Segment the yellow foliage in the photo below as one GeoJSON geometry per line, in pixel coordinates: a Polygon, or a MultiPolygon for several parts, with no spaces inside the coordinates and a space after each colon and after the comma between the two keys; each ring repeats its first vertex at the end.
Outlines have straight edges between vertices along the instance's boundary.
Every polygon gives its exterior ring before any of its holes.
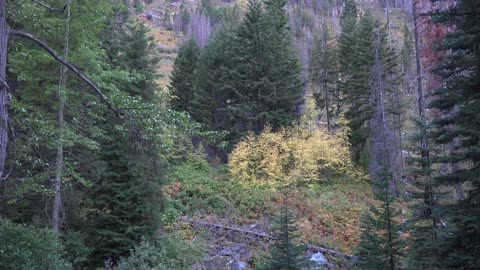
{"type": "Polygon", "coordinates": [[[326,130],[319,128],[312,130],[308,130],[297,126],[289,129],[282,129],[274,133],[269,126],[259,135],[250,134],[238,143],[230,155],[228,165],[232,175],[244,183],[258,185],[286,186],[292,184],[309,183],[328,180],[331,176],[342,175],[357,177],[361,175],[360,171],[352,165],[347,137],[348,132],[347,128],[339,128],[335,134],[330,133],[326,130]]]}

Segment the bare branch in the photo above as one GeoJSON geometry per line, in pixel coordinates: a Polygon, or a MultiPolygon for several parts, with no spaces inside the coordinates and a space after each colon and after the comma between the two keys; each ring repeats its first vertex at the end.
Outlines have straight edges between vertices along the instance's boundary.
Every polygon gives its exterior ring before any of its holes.
{"type": "Polygon", "coordinates": [[[51,7],[41,2],[36,0],[32,0],[34,3],[45,8],[50,11],[61,12],[63,13],[65,10],[67,5],[65,4],[63,8],[62,9],[56,8],[51,7]]]}

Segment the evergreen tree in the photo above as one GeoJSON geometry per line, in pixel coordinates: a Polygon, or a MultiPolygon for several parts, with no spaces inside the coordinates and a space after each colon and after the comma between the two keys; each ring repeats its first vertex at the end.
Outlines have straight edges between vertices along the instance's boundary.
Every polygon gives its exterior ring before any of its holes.
{"type": "MultiPolygon", "coordinates": [[[[103,166],[100,176],[89,194],[92,201],[94,211],[92,217],[93,223],[90,229],[90,241],[94,243],[93,260],[97,265],[108,260],[114,263],[122,256],[126,256],[135,245],[140,243],[142,237],[149,237],[160,224],[162,197],[160,186],[160,180],[159,161],[152,151],[145,151],[144,145],[140,145],[127,135],[119,134],[118,128],[123,122],[112,116],[106,116],[104,123],[100,124],[105,134],[101,141],[101,153],[98,157],[103,166]]],[[[138,102],[152,102],[156,101],[154,75],[155,59],[151,58],[151,39],[146,37],[146,30],[144,26],[134,25],[124,29],[120,29],[120,34],[111,37],[124,41],[121,46],[109,52],[116,53],[118,57],[110,64],[129,76],[128,84],[120,80],[113,82],[117,88],[132,97],[138,102]]],[[[149,144],[159,143],[154,140],[149,140],[149,144]]],[[[119,42],[109,41],[111,45],[119,42]]]]}
{"type": "Polygon", "coordinates": [[[373,270],[381,270],[388,269],[393,270],[397,269],[401,266],[400,259],[403,253],[404,244],[400,234],[403,227],[399,223],[398,218],[401,212],[395,209],[394,203],[396,202],[395,195],[390,192],[388,183],[391,182],[392,175],[388,166],[384,164],[381,171],[376,175],[379,180],[374,183],[375,194],[374,195],[379,202],[379,206],[371,205],[368,213],[361,219],[361,230],[360,241],[358,249],[358,259],[355,263],[355,268],[360,269],[373,270]]]}
{"type": "Polygon", "coordinates": [[[442,163],[449,162],[458,165],[456,169],[435,178],[441,184],[452,186],[456,184],[468,186],[468,195],[464,198],[445,208],[447,220],[447,233],[442,235],[441,258],[449,269],[478,269],[480,262],[480,121],[480,46],[480,16],[480,2],[473,0],[460,0],[457,4],[445,11],[433,16],[434,20],[448,26],[455,25],[454,31],[446,35],[445,39],[439,44],[439,49],[452,52],[445,57],[436,69],[436,73],[443,78],[443,86],[434,91],[434,98],[429,106],[439,111],[442,116],[433,121],[434,127],[433,136],[437,144],[444,145],[450,143],[454,144],[454,151],[449,151],[437,160],[442,163]]]}
{"type": "Polygon", "coordinates": [[[338,77],[338,70],[337,51],[334,45],[334,41],[329,28],[326,22],[323,23],[321,36],[316,36],[314,39],[314,44],[312,51],[311,65],[315,79],[320,88],[320,91],[314,94],[317,105],[325,112],[327,123],[327,128],[330,129],[333,125],[334,119],[338,117],[341,112],[342,105],[341,98],[337,85],[338,77]]]}
{"type": "Polygon", "coordinates": [[[103,143],[101,158],[106,166],[99,181],[95,185],[90,193],[93,203],[94,212],[91,240],[94,244],[94,258],[97,263],[109,260],[115,263],[120,257],[128,255],[129,250],[139,243],[143,237],[149,237],[160,223],[159,217],[161,210],[158,201],[151,200],[153,196],[158,196],[156,200],[161,199],[160,182],[156,173],[152,170],[148,161],[135,146],[135,143],[120,135],[113,138],[103,143]]]}
{"type": "Polygon", "coordinates": [[[234,56],[232,69],[228,70],[225,88],[227,90],[229,103],[226,109],[232,128],[231,132],[236,138],[248,130],[260,132],[268,122],[275,129],[290,123],[294,120],[295,108],[301,93],[301,87],[299,79],[299,67],[293,53],[287,23],[287,18],[284,10],[285,0],[268,1],[264,8],[258,0],[249,1],[247,12],[242,22],[236,31],[233,43],[232,54],[234,56]]]}
{"type": "Polygon", "coordinates": [[[304,269],[308,264],[304,252],[305,254],[306,248],[297,242],[299,237],[298,232],[298,228],[296,224],[296,219],[292,211],[288,207],[288,202],[285,200],[282,206],[282,210],[276,217],[274,222],[272,235],[274,238],[271,243],[271,252],[265,269],[272,270],[297,270],[304,269]]]}
{"type": "Polygon", "coordinates": [[[127,29],[124,30],[121,40],[122,42],[122,46],[116,60],[115,64],[120,67],[129,71],[132,76],[137,79],[131,82],[128,88],[131,95],[137,95],[151,101],[155,96],[155,91],[157,87],[155,80],[155,67],[160,59],[152,56],[151,51],[154,47],[153,36],[147,37],[147,28],[141,23],[135,23],[131,25],[127,25],[127,29]]]}
{"type": "MultiPolygon", "coordinates": [[[[195,75],[194,75],[197,65],[197,61],[200,54],[200,49],[194,39],[190,39],[180,47],[179,51],[175,59],[172,73],[170,77],[170,83],[168,88],[175,97],[171,104],[174,110],[185,111],[192,113],[192,104],[194,97],[194,81],[195,75]]],[[[195,113],[192,117],[200,118],[195,113]]]]}
{"type": "Polygon", "coordinates": [[[197,70],[195,71],[194,86],[194,94],[192,104],[192,113],[197,121],[206,125],[213,130],[219,131],[228,129],[226,126],[226,117],[225,108],[227,108],[228,96],[226,71],[231,69],[233,65],[231,46],[233,46],[231,33],[232,29],[224,27],[211,36],[206,46],[203,48],[198,60],[197,70]]]}
{"type": "Polygon", "coordinates": [[[339,85],[345,100],[346,109],[345,114],[351,129],[350,142],[353,149],[354,160],[358,163],[362,163],[363,167],[368,167],[368,160],[361,160],[366,151],[366,144],[370,131],[368,123],[372,116],[373,110],[370,103],[371,93],[370,81],[371,77],[370,72],[374,60],[373,53],[373,48],[375,21],[371,13],[367,11],[361,18],[357,26],[354,23],[354,17],[357,13],[346,9],[342,18],[342,24],[346,28],[339,39],[339,57],[341,72],[341,80],[339,85]]]}

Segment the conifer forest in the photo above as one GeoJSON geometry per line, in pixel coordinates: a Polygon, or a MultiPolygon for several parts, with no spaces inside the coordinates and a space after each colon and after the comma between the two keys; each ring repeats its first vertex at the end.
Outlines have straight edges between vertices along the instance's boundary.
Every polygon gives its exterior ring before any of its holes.
{"type": "Polygon", "coordinates": [[[365,270],[480,270],[480,0],[0,0],[0,269],[11,270],[365,270]]]}

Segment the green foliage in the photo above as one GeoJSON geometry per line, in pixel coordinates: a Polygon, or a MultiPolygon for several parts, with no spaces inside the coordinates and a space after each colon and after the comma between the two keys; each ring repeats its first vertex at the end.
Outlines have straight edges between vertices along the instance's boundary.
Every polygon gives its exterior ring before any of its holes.
{"type": "Polygon", "coordinates": [[[93,202],[94,212],[91,237],[95,244],[94,257],[99,261],[109,258],[115,261],[121,256],[126,255],[133,246],[140,242],[142,237],[148,237],[160,225],[161,203],[161,190],[157,172],[152,168],[149,160],[125,138],[116,138],[115,141],[104,142],[101,158],[106,164],[105,170],[91,192],[90,196],[93,202]]]}
{"type": "Polygon", "coordinates": [[[54,270],[72,269],[70,263],[63,256],[65,251],[57,234],[50,229],[16,224],[6,219],[0,218],[0,268],[7,270],[26,269],[33,270],[56,269],[54,270]]]}
{"type": "Polygon", "coordinates": [[[71,230],[67,232],[63,236],[63,243],[65,251],[65,259],[72,265],[74,269],[83,269],[84,266],[87,265],[89,256],[92,251],[92,248],[85,245],[86,238],[84,234],[76,231],[71,230]]]}
{"type": "MultiPolygon", "coordinates": [[[[190,39],[181,46],[174,63],[172,73],[170,77],[170,83],[168,87],[171,92],[175,96],[171,104],[174,109],[176,110],[193,112],[192,104],[195,92],[193,88],[194,86],[194,72],[196,68],[198,58],[200,54],[200,49],[194,39],[190,39]]],[[[193,114],[193,117],[198,120],[200,118],[197,114],[193,114]]]]}
{"type": "Polygon", "coordinates": [[[229,180],[228,171],[221,168],[215,170],[210,167],[203,158],[193,155],[182,164],[177,165],[169,176],[170,182],[165,188],[166,192],[170,198],[166,212],[172,216],[168,219],[172,222],[178,218],[181,213],[186,213],[190,215],[199,215],[211,213],[232,218],[236,216],[253,217],[258,215],[262,212],[271,192],[262,188],[252,189],[243,186],[236,181],[229,180]]]}
{"type": "Polygon", "coordinates": [[[186,269],[191,269],[193,264],[200,262],[204,254],[205,248],[205,244],[201,239],[191,240],[185,240],[177,233],[165,233],[155,239],[148,241],[143,241],[132,250],[129,257],[123,258],[119,261],[118,266],[113,268],[115,270],[129,270],[133,269],[140,270],[154,270],[186,269]]]}
{"type": "Polygon", "coordinates": [[[333,120],[338,118],[341,112],[342,102],[337,83],[338,81],[338,50],[334,44],[335,40],[327,23],[325,21],[322,25],[322,31],[319,35],[314,37],[314,44],[311,53],[310,65],[313,70],[313,75],[320,89],[313,93],[315,98],[316,104],[322,111],[324,111],[327,119],[327,123],[329,130],[333,125],[333,120]]]}
{"type": "Polygon", "coordinates": [[[389,189],[389,184],[392,176],[387,167],[383,166],[382,171],[379,172],[378,179],[374,184],[374,196],[378,201],[380,205],[371,205],[368,213],[362,219],[360,241],[357,252],[358,258],[355,264],[356,268],[361,269],[374,269],[378,270],[387,269],[394,270],[401,266],[401,260],[405,246],[404,242],[401,235],[403,228],[399,222],[400,211],[396,209],[396,199],[389,189]]]}
{"type": "Polygon", "coordinates": [[[442,77],[443,82],[439,88],[434,91],[434,97],[429,107],[439,111],[441,116],[433,121],[434,127],[433,135],[436,143],[444,145],[449,144],[453,145],[453,151],[444,152],[436,161],[440,163],[453,163],[457,168],[435,177],[438,183],[449,186],[458,185],[465,185],[469,187],[467,196],[451,205],[446,207],[445,217],[448,225],[446,234],[441,236],[441,259],[449,269],[476,269],[480,264],[480,139],[480,105],[480,97],[478,89],[480,88],[480,57],[478,44],[480,39],[480,18],[478,14],[480,10],[480,2],[473,0],[461,0],[447,10],[433,16],[434,20],[447,26],[455,25],[454,30],[445,36],[438,46],[439,50],[448,50],[449,54],[443,58],[440,64],[435,68],[435,72],[442,77]]]}
{"type": "Polygon", "coordinates": [[[299,238],[298,229],[295,216],[292,211],[288,207],[288,202],[284,200],[281,211],[275,218],[271,235],[275,238],[270,243],[270,254],[267,260],[267,265],[260,269],[283,270],[298,270],[303,269],[308,266],[308,262],[305,256],[306,247],[301,245],[299,242],[299,238]]]}
{"type": "MultiPolygon", "coordinates": [[[[264,6],[258,1],[249,2],[247,13],[241,23],[237,24],[237,15],[236,8],[224,12],[225,25],[211,37],[207,45],[202,51],[198,59],[197,69],[193,72],[195,76],[194,86],[189,88],[190,108],[186,108],[193,118],[214,130],[226,130],[230,131],[229,140],[234,141],[249,130],[260,132],[268,122],[275,129],[291,123],[294,119],[295,107],[301,95],[301,86],[299,76],[299,67],[292,48],[287,25],[287,17],[284,10],[285,1],[268,1],[264,6]]],[[[175,70],[174,75],[183,81],[189,78],[184,76],[178,77],[175,70]]],[[[184,54],[178,56],[178,65],[182,61],[184,54]]],[[[207,10],[209,1],[202,3],[207,10]]],[[[192,68],[193,64],[187,67],[192,68]]]]}
{"type": "Polygon", "coordinates": [[[227,71],[227,77],[225,82],[229,100],[226,110],[228,117],[227,121],[234,129],[230,128],[233,138],[249,130],[260,132],[269,123],[275,130],[292,122],[297,103],[300,97],[302,89],[299,76],[299,66],[292,49],[287,22],[287,18],[283,7],[287,1],[267,1],[264,8],[260,1],[253,0],[249,2],[245,16],[235,33],[232,50],[233,60],[233,67],[227,71]]]}

